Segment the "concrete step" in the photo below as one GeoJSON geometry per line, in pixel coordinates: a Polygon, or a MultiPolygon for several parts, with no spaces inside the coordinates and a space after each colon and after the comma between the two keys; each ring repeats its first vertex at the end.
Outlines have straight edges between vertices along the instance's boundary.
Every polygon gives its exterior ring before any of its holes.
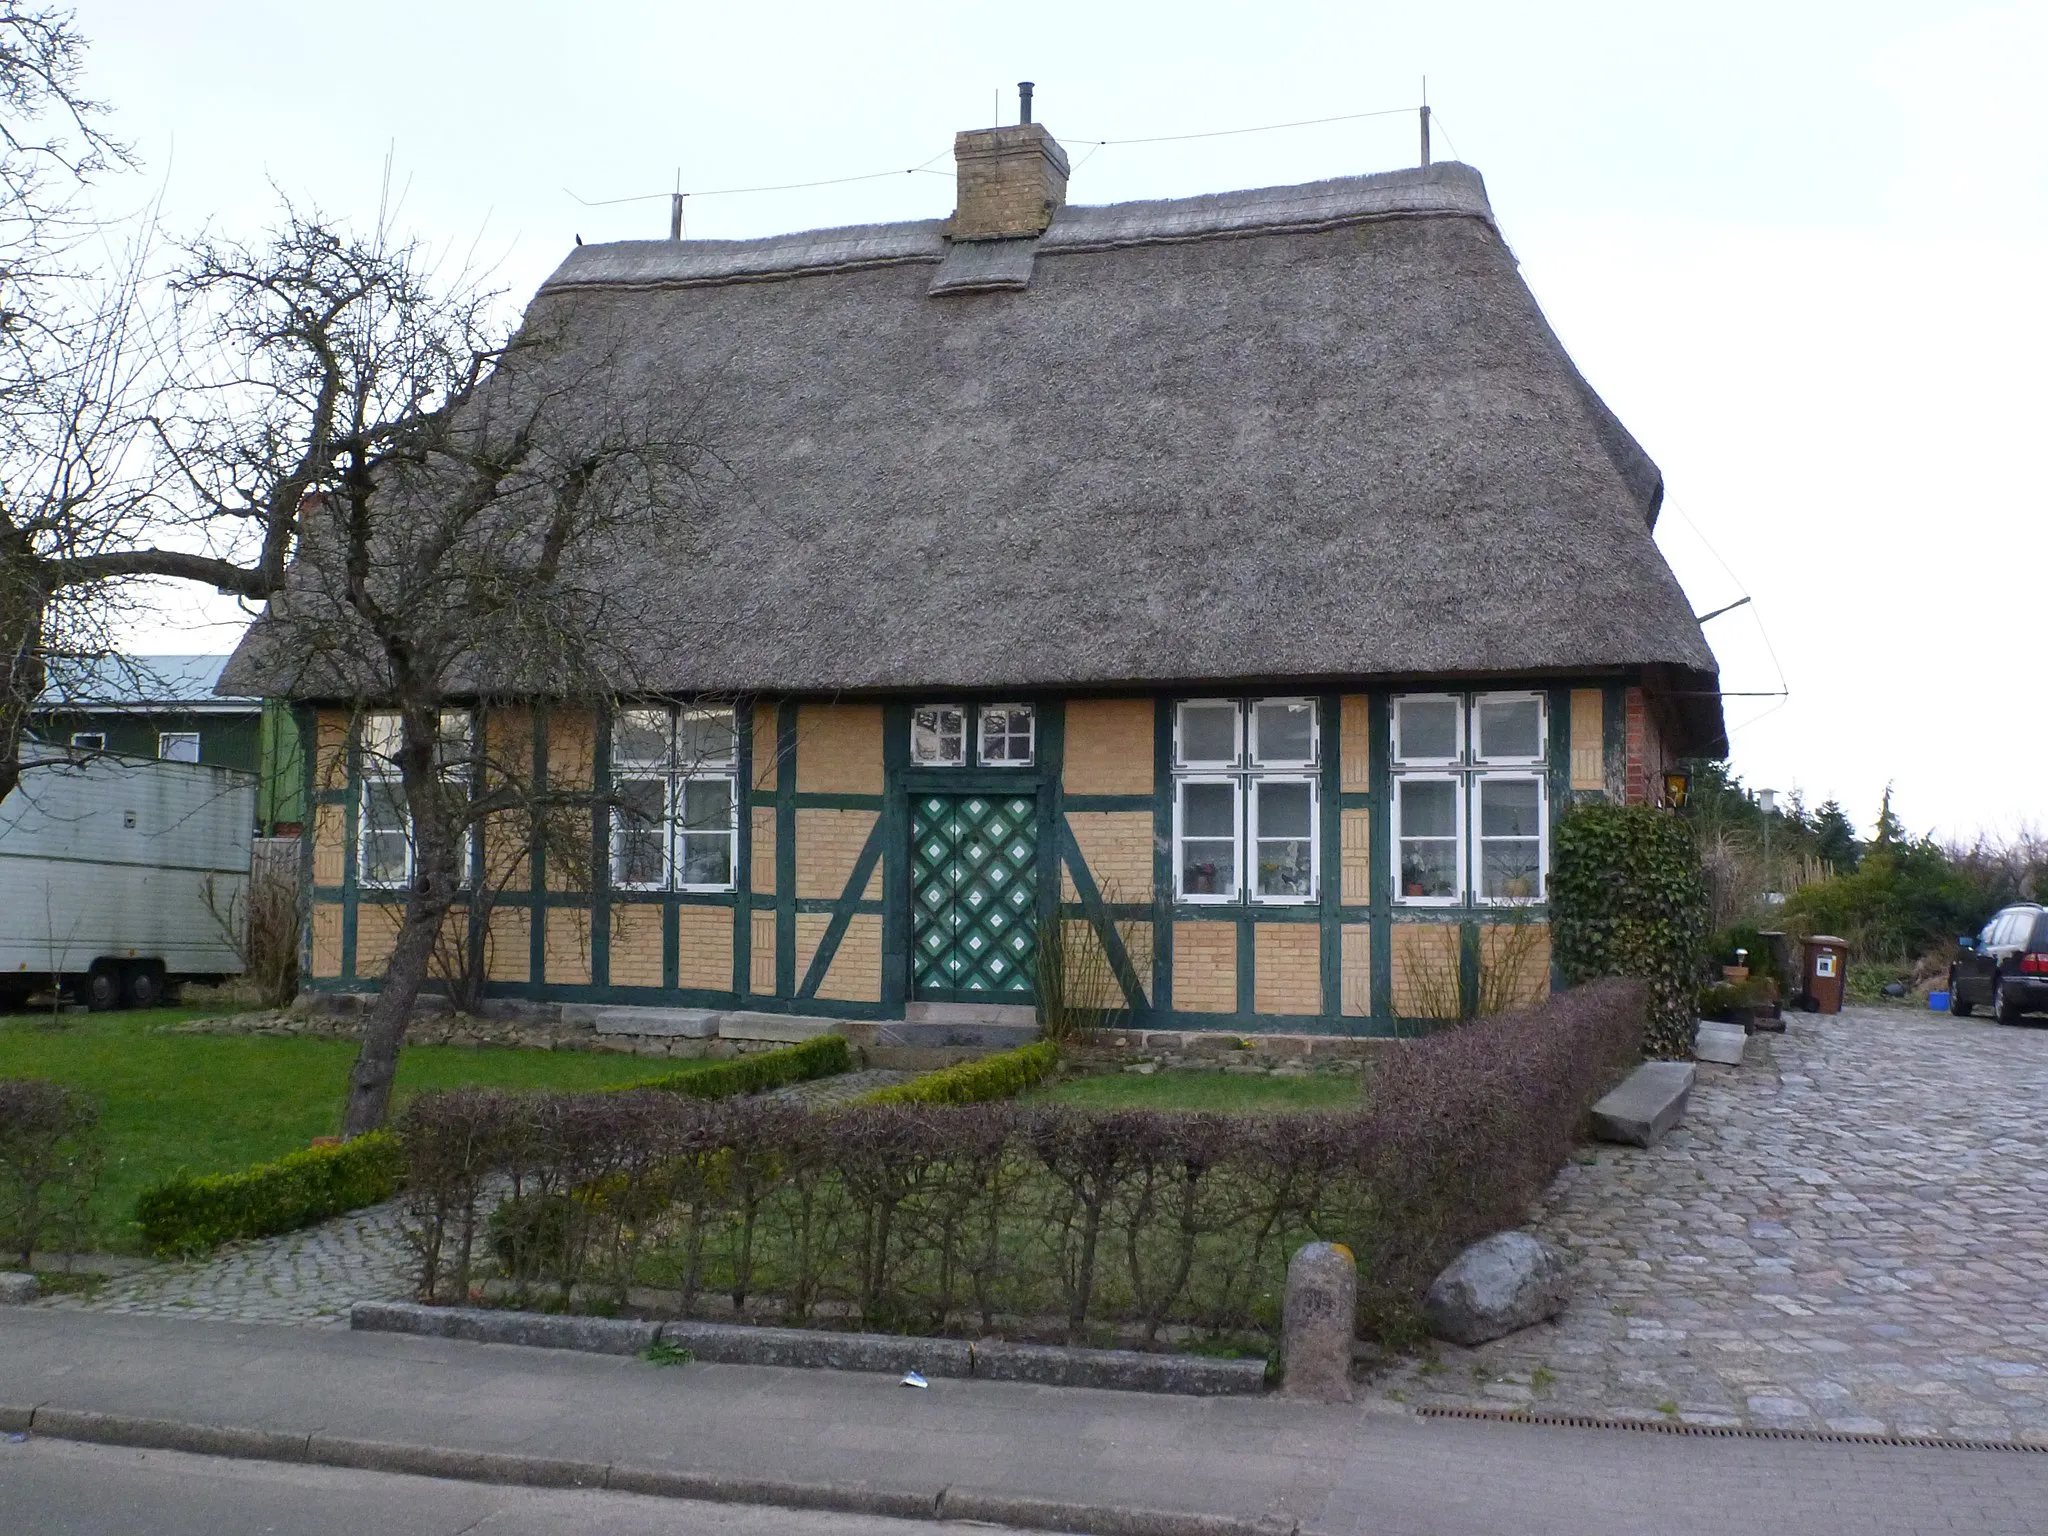
{"type": "Polygon", "coordinates": [[[838,1030],[839,1021],[829,1018],[750,1011],[732,1011],[718,1015],[718,1034],[722,1039],[760,1041],[787,1044],[798,1044],[838,1030]]]}
{"type": "Polygon", "coordinates": [[[1037,1016],[1035,1006],[997,1003],[909,1002],[905,1009],[905,1022],[910,1024],[1007,1026],[1036,1028],[1037,1016]]]}
{"type": "Polygon", "coordinates": [[[1658,1061],[1645,1063],[1594,1105],[1591,1112],[1592,1134],[1602,1140],[1648,1148],[1655,1145],[1666,1133],[1682,1123],[1698,1073],[1691,1062],[1658,1061]]]}
{"type": "Polygon", "coordinates": [[[986,1052],[1011,1049],[1031,1043],[1039,1034],[1037,1023],[905,1022],[884,1022],[878,1026],[874,1044],[885,1049],[899,1047],[921,1049],[967,1048],[986,1052]]]}
{"type": "Polygon", "coordinates": [[[563,1004],[560,1017],[564,1023],[593,1025],[597,1033],[608,1034],[702,1039],[719,1036],[721,1014],[712,1010],[621,1005],[595,1005],[563,1004]]]}

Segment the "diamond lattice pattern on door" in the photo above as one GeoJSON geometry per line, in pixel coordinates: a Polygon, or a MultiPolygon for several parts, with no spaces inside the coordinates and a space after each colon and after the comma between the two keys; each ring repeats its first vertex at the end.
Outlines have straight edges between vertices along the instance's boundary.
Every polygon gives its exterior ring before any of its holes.
{"type": "Polygon", "coordinates": [[[1031,996],[1035,932],[1036,825],[1034,800],[1023,797],[925,794],[913,800],[914,980],[919,992],[996,992],[1024,1000],[1031,996]]]}

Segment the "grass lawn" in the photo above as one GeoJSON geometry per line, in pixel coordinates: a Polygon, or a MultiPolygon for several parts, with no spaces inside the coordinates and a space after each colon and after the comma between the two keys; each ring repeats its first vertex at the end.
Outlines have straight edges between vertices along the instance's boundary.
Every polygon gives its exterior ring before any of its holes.
{"type": "MultiPolygon", "coordinates": [[[[354,1042],[320,1039],[171,1033],[163,1027],[219,1012],[190,1008],[66,1016],[55,1025],[46,1013],[0,1016],[0,1076],[47,1078],[89,1092],[100,1106],[106,1160],[95,1208],[94,1247],[132,1251],[140,1246],[130,1221],[140,1190],[184,1166],[196,1173],[228,1171],[271,1159],[338,1130],[347,1076],[357,1051],[354,1042]]],[[[620,1054],[420,1045],[402,1051],[397,1084],[398,1101],[422,1089],[462,1086],[592,1089],[654,1077],[693,1063],[620,1054]]]]}
{"type": "Polygon", "coordinates": [[[1242,1074],[1200,1069],[1183,1069],[1144,1074],[1116,1072],[1072,1078],[1034,1091],[1026,1097],[1031,1101],[1062,1103],[1097,1109],[1131,1108],[1241,1112],[1332,1110],[1357,1107],[1361,1101],[1361,1082],[1357,1075],[1320,1074],[1303,1077],[1242,1074]]]}

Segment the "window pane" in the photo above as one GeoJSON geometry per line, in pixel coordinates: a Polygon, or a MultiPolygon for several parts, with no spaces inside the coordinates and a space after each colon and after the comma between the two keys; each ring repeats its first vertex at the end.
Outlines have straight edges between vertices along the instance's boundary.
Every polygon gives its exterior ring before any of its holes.
{"type": "Polygon", "coordinates": [[[394,781],[372,781],[366,785],[364,816],[367,830],[404,832],[408,824],[405,793],[402,784],[394,781]]]}
{"type": "Polygon", "coordinates": [[[1479,755],[1490,758],[1536,758],[1542,753],[1540,700],[1531,698],[1499,701],[1480,700],[1476,711],[1479,755]]]}
{"type": "Polygon", "coordinates": [[[1458,893],[1456,865],[1457,847],[1455,839],[1432,840],[1403,838],[1401,846],[1401,878],[1402,894],[1408,897],[1455,898],[1458,893]]]}
{"type": "Polygon", "coordinates": [[[1535,780],[1502,780],[1481,778],[1477,785],[1480,801],[1480,833],[1483,838],[1500,837],[1536,838],[1540,833],[1539,804],[1541,787],[1535,780]]]}
{"type": "Polygon", "coordinates": [[[1305,838],[1312,835],[1312,788],[1306,783],[1273,782],[1267,781],[1254,784],[1258,799],[1258,835],[1263,838],[1284,836],[1305,838]]]}
{"type": "Polygon", "coordinates": [[[195,733],[159,733],[159,756],[161,760],[191,763],[199,762],[199,736],[195,733]]]}
{"type": "Polygon", "coordinates": [[[1540,843],[1536,838],[1490,840],[1481,845],[1481,887],[1483,896],[1495,899],[1530,900],[1541,897],[1540,843]]]}
{"type": "Polygon", "coordinates": [[[682,787],[681,822],[687,831],[727,831],[732,823],[733,787],[731,779],[720,777],[685,781],[682,787]]]}
{"type": "Polygon", "coordinates": [[[443,711],[438,723],[437,761],[445,764],[465,762],[469,757],[472,738],[472,717],[468,711],[443,711]]]}
{"type": "Polygon", "coordinates": [[[1308,701],[1291,702],[1261,702],[1253,706],[1255,761],[1268,764],[1306,764],[1316,759],[1315,705],[1308,701]]]}
{"type": "Polygon", "coordinates": [[[621,781],[615,788],[614,796],[623,825],[653,825],[662,821],[666,814],[666,783],[659,778],[621,781]]]}
{"type": "Polygon", "coordinates": [[[662,885],[665,880],[663,847],[666,833],[662,828],[634,825],[622,828],[617,837],[612,880],[618,885],[642,887],[662,885]]]}
{"type": "Polygon", "coordinates": [[[364,717],[363,750],[366,756],[388,760],[397,758],[402,740],[402,724],[400,716],[394,713],[374,713],[364,717]]]}
{"type": "Polygon", "coordinates": [[[1233,837],[1236,831],[1235,820],[1236,787],[1230,784],[1188,784],[1183,786],[1183,806],[1182,827],[1185,837],[1233,837]]]}
{"type": "Polygon", "coordinates": [[[1237,736],[1238,706],[1230,702],[1181,703],[1178,707],[1178,747],[1182,763],[1235,764],[1238,759],[1237,736]]]}
{"type": "Polygon", "coordinates": [[[732,883],[732,838],[730,833],[686,833],[681,840],[681,862],[680,883],[687,885],[728,885],[732,883]]]}
{"type": "Polygon", "coordinates": [[[1456,784],[1447,781],[1431,780],[1396,779],[1400,832],[1403,837],[1457,837],[1456,784]]]}
{"type": "Polygon", "coordinates": [[[401,884],[407,880],[408,840],[403,831],[381,831],[365,834],[363,879],[372,884],[401,884]]]}
{"type": "Polygon", "coordinates": [[[981,732],[980,755],[982,763],[993,766],[1029,766],[1033,759],[1033,736],[1034,716],[1032,707],[1027,705],[985,706],[981,711],[981,732]]]}
{"type": "Polygon", "coordinates": [[[1396,756],[1404,760],[1451,760],[1458,755],[1459,702],[1451,699],[1412,699],[1396,701],[1396,756]]]}
{"type": "Polygon", "coordinates": [[[1184,839],[1182,849],[1182,893],[1192,896],[1231,896],[1236,894],[1235,845],[1231,839],[1184,839]]]}
{"type": "Polygon", "coordinates": [[[965,729],[963,708],[955,706],[930,706],[914,710],[911,733],[911,756],[913,762],[928,765],[958,765],[964,762],[965,729]]]}
{"type": "Polygon", "coordinates": [[[659,778],[623,781],[614,788],[616,800],[613,881],[624,886],[656,886],[665,883],[666,805],[667,783],[659,778]]]}
{"type": "Polygon", "coordinates": [[[736,734],[733,711],[722,709],[687,709],[678,716],[676,735],[676,763],[685,770],[700,765],[732,763],[736,753],[736,734]]]}
{"type": "Polygon", "coordinates": [[[613,723],[612,759],[615,765],[642,766],[663,766],[668,762],[670,718],[666,709],[634,709],[620,712],[613,723]]]}
{"type": "Polygon", "coordinates": [[[1314,894],[1311,843],[1306,839],[1270,839],[1261,837],[1256,852],[1257,866],[1255,890],[1260,896],[1308,898],[1314,894]]]}

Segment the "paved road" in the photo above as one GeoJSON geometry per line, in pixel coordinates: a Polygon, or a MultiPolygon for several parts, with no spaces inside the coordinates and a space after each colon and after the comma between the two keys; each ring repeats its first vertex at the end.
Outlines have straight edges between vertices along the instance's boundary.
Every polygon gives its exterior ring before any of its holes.
{"type": "Polygon", "coordinates": [[[1336,1409],[1269,1398],[1191,1399],[942,1379],[917,1392],[879,1375],[705,1365],[658,1367],[639,1360],[395,1336],[10,1309],[0,1312],[0,1413],[29,1405],[718,1475],[812,1483],[859,1483],[936,1502],[944,1490],[1282,1520],[1316,1536],[1470,1536],[1480,1533],[1644,1532],[1646,1536],[1750,1536],[1758,1530],[1879,1536],[1965,1531],[1992,1536],[2040,1536],[2048,1527],[2048,1454],[1588,1431],[1427,1419],[1371,1402],[1336,1409]]]}
{"type": "Polygon", "coordinates": [[[613,1493],[496,1487],[395,1474],[231,1460],[166,1451],[141,1451],[42,1439],[0,1444],[0,1529],[12,1536],[257,1536],[563,1536],[916,1536],[935,1536],[996,1528],[747,1506],[707,1504],[613,1493]]]}

